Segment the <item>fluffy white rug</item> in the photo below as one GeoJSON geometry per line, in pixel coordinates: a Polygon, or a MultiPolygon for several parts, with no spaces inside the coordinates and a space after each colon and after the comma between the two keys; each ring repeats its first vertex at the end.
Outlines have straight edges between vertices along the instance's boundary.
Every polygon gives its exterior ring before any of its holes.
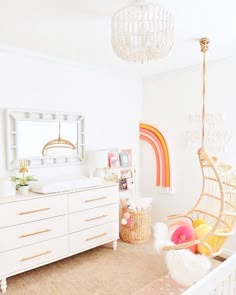
{"type": "Polygon", "coordinates": [[[203,255],[197,254],[193,254],[190,250],[186,249],[182,249],[180,250],[169,250],[166,255],[166,262],[171,278],[179,284],[183,286],[190,286],[194,283],[199,280],[209,271],[211,267],[211,263],[208,257],[203,255]]]}

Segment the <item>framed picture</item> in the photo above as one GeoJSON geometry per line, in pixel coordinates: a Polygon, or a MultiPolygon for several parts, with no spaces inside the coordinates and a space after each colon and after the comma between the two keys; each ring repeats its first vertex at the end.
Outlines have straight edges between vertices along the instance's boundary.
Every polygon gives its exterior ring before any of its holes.
{"type": "Polygon", "coordinates": [[[120,159],[120,164],[122,167],[126,167],[130,166],[130,164],[129,153],[125,152],[121,152],[119,155],[120,159]]]}
{"type": "Polygon", "coordinates": [[[132,149],[126,148],[128,149],[122,149],[121,152],[128,153],[129,157],[129,166],[132,166],[132,149]]]}
{"type": "Polygon", "coordinates": [[[119,154],[117,153],[111,153],[109,154],[108,155],[109,165],[111,168],[115,168],[120,167],[120,161],[119,154]]]}

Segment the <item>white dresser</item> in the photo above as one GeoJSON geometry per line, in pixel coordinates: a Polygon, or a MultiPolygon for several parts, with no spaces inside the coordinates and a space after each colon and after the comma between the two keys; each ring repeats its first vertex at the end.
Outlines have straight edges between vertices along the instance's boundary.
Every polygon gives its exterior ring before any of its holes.
{"type": "Polygon", "coordinates": [[[7,198],[0,198],[0,285],[2,292],[6,292],[7,284],[7,277],[41,266],[84,251],[109,242],[113,242],[113,249],[117,249],[117,240],[119,237],[119,200],[118,185],[113,183],[107,182],[100,186],[71,193],[49,194],[40,194],[30,193],[26,196],[18,195],[7,198]]]}

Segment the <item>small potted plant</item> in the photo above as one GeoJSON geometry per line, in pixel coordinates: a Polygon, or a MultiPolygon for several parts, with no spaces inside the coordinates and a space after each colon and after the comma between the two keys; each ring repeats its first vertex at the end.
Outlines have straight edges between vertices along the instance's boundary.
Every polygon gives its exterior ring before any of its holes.
{"type": "Polygon", "coordinates": [[[10,179],[16,183],[16,190],[20,192],[19,193],[23,194],[27,194],[29,189],[29,182],[32,181],[37,181],[37,180],[34,176],[28,175],[26,176],[25,174],[28,172],[27,163],[26,161],[20,161],[20,164],[19,173],[22,173],[22,177],[16,176],[11,176],[10,179]]]}

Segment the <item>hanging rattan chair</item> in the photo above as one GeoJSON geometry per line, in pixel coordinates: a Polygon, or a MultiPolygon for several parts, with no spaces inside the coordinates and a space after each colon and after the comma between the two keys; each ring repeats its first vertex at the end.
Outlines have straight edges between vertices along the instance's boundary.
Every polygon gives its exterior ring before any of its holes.
{"type": "Polygon", "coordinates": [[[209,154],[204,147],[204,134],[205,112],[205,54],[208,48],[209,39],[205,38],[200,39],[201,50],[203,53],[203,96],[202,119],[202,147],[197,151],[202,174],[202,190],[199,198],[194,207],[189,211],[183,214],[172,215],[165,218],[165,222],[175,219],[181,219],[186,218],[192,221],[198,219],[202,220],[211,227],[211,230],[207,232],[204,236],[198,239],[180,244],[175,244],[162,247],[164,250],[175,249],[184,249],[194,245],[202,245],[208,249],[208,255],[213,257],[219,255],[223,245],[228,236],[232,235],[234,231],[234,226],[236,219],[236,177],[231,166],[223,163],[216,157],[209,154]]]}

